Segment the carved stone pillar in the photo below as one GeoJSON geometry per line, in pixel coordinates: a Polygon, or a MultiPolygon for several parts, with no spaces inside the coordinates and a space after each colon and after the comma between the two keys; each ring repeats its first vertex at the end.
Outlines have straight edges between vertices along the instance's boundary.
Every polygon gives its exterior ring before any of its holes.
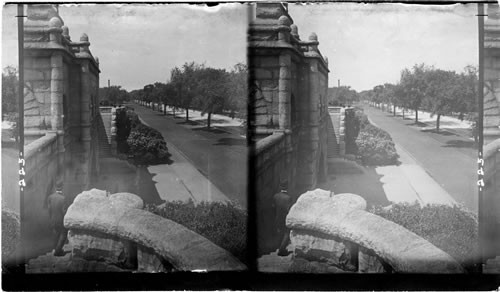
{"type": "Polygon", "coordinates": [[[91,98],[90,83],[89,60],[83,59],[81,62],[81,110],[80,108],[81,116],[80,125],[81,129],[82,157],[82,171],[83,173],[81,177],[85,180],[81,182],[86,188],[89,181],[89,172],[91,145],[91,125],[90,100],[91,98]]]}
{"type": "Polygon", "coordinates": [[[291,115],[291,102],[290,104],[291,94],[291,56],[288,54],[284,53],[280,55],[279,60],[280,69],[279,74],[278,98],[279,102],[278,108],[279,114],[279,126],[280,130],[285,130],[290,128],[291,123],[290,119],[291,115]]]}

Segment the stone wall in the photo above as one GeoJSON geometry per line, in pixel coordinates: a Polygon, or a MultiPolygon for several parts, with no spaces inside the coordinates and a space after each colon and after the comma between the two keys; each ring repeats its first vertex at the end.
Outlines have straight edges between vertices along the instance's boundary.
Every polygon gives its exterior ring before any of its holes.
{"type": "Polygon", "coordinates": [[[255,192],[260,195],[255,197],[259,216],[257,216],[257,229],[259,230],[257,242],[261,252],[265,252],[272,251],[279,242],[280,238],[275,237],[275,226],[269,223],[269,218],[273,218],[274,214],[272,196],[279,188],[280,182],[288,172],[287,155],[286,149],[287,139],[290,139],[290,135],[277,132],[258,141],[255,148],[255,184],[256,188],[255,192]],[[272,194],[268,196],[263,196],[259,194],[272,194]]]}
{"type": "MultiPolygon", "coordinates": [[[[250,23],[248,40],[249,48],[249,72],[253,82],[250,87],[249,132],[257,150],[253,152],[257,175],[256,187],[257,191],[256,199],[259,212],[270,209],[273,194],[279,191],[279,181],[285,179],[289,182],[289,193],[294,197],[303,192],[315,187],[318,181],[326,177],[327,167],[327,123],[329,118],[327,108],[328,64],[319,51],[317,34],[312,33],[306,41],[301,40],[296,26],[288,13],[286,4],[276,3],[257,3],[256,8],[256,18],[250,23]],[[261,146],[279,138],[276,133],[280,133],[281,140],[271,148],[276,157],[272,159],[261,158],[270,153],[261,146]]],[[[268,211],[269,217],[261,218],[263,222],[272,220],[272,212],[268,211]]],[[[259,234],[259,238],[273,236],[270,234],[259,234]]],[[[267,224],[269,229],[275,228],[267,224]]]]}
{"type": "Polygon", "coordinates": [[[228,252],[202,236],[172,221],[154,214],[143,209],[143,201],[138,196],[128,193],[118,193],[109,195],[104,191],[94,189],[80,193],[67,211],[64,220],[65,227],[69,229],[69,241],[71,246],[73,257],[82,257],[87,260],[97,260],[106,262],[122,268],[134,269],[145,272],[188,271],[196,270],[217,271],[238,271],[245,270],[246,266],[228,252]]]}
{"type": "Polygon", "coordinates": [[[99,66],[97,58],[93,57],[89,49],[90,45],[88,35],[82,34],[79,41],[72,41],[69,32],[55,6],[47,4],[29,4],[27,8],[27,16],[24,27],[24,70],[25,74],[24,101],[24,116],[26,149],[25,153],[26,165],[26,182],[24,207],[25,213],[21,215],[27,236],[38,238],[51,237],[48,221],[48,211],[44,204],[47,196],[54,191],[54,185],[57,180],[64,180],[64,192],[68,201],[71,202],[77,194],[90,186],[92,175],[98,175],[99,167],[98,160],[98,145],[97,128],[100,117],[98,109],[99,66]]]}
{"type": "Polygon", "coordinates": [[[343,271],[414,273],[464,273],[463,268],[449,255],[417,235],[399,225],[366,211],[366,202],[362,197],[352,194],[333,194],[333,192],[317,189],[303,194],[292,207],[286,219],[287,227],[291,229],[290,237],[295,257],[317,262],[326,267],[331,266],[343,271]]]}
{"type": "Polygon", "coordinates": [[[26,162],[25,169],[26,174],[25,178],[26,186],[24,190],[24,209],[26,211],[22,216],[24,232],[28,234],[43,232],[49,235],[51,231],[48,222],[49,218],[46,203],[46,198],[54,189],[57,177],[54,175],[58,169],[58,139],[61,139],[54,133],[47,133],[46,135],[36,140],[25,147],[25,158],[26,162]]]}

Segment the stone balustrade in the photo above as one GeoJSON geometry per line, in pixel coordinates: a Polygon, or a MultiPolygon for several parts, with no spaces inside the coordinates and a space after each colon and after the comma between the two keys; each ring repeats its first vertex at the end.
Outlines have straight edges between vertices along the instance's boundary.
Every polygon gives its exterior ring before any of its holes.
{"type": "Polygon", "coordinates": [[[295,256],[301,258],[321,262],[328,266],[332,266],[345,271],[374,273],[375,272],[417,273],[464,273],[463,268],[449,255],[414,233],[397,224],[369,212],[365,211],[366,201],[358,195],[350,194],[342,194],[334,195],[333,192],[318,189],[304,193],[292,207],[287,217],[286,224],[291,230],[290,236],[295,256]]]}
{"type": "Polygon", "coordinates": [[[143,201],[138,196],[128,193],[118,193],[109,195],[104,191],[94,189],[80,193],[69,208],[64,219],[64,226],[70,230],[68,237],[74,257],[83,257],[89,260],[97,259],[125,267],[135,266],[137,270],[148,272],[162,272],[176,270],[186,271],[197,270],[215,271],[236,270],[245,270],[246,266],[229,253],[202,236],[188,229],[181,225],[147,211],[143,210],[143,201]]]}

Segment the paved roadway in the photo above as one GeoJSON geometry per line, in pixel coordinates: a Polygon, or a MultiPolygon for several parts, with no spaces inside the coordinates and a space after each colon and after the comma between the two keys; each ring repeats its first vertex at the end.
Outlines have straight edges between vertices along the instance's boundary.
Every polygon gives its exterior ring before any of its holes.
{"type": "Polygon", "coordinates": [[[246,209],[247,203],[247,163],[248,153],[246,145],[246,139],[235,133],[231,133],[219,128],[213,128],[209,130],[206,127],[193,122],[185,123],[184,116],[179,116],[174,119],[172,115],[165,116],[161,113],[136,104],[128,104],[147,124],[161,132],[167,143],[167,147],[173,144],[184,156],[187,160],[216,186],[223,194],[246,209]]]}
{"type": "Polygon", "coordinates": [[[389,113],[371,107],[365,106],[365,112],[368,116],[376,125],[390,133],[395,143],[405,150],[419,165],[425,169],[432,178],[458,202],[461,203],[471,210],[477,213],[477,189],[476,185],[477,177],[477,166],[476,162],[477,156],[477,151],[472,140],[449,132],[444,131],[437,133],[430,131],[423,132],[420,127],[414,124],[414,120],[404,120],[400,117],[394,117],[389,113]]]}

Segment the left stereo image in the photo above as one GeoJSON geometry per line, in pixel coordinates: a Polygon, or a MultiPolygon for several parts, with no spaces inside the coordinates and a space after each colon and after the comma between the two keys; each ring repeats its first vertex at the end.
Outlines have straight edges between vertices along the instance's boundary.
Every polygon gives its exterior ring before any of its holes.
{"type": "Polygon", "coordinates": [[[2,137],[2,263],[3,273],[17,272],[34,273],[211,271],[241,271],[247,269],[247,140],[246,136],[247,104],[247,77],[246,52],[247,4],[226,4],[215,7],[182,4],[76,5],[28,4],[3,6],[2,137]]]}

